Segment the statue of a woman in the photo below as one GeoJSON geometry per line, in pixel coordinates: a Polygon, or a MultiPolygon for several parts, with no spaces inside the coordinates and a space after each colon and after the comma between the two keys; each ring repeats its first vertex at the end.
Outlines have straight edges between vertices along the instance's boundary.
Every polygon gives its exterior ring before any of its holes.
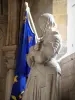
{"type": "Polygon", "coordinates": [[[55,58],[55,57],[58,53],[61,46],[61,38],[59,34],[56,30],[56,24],[52,15],[47,13],[43,14],[40,18],[39,21],[40,25],[42,23],[44,24],[40,27],[42,30],[44,35],[43,36],[39,43],[38,43],[30,49],[30,51],[28,55],[27,56],[27,61],[29,65],[30,67],[31,65],[31,71],[29,77],[28,76],[27,86],[22,100],[59,100],[60,95],[59,90],[60,81],[59,79],[61,75],[61,69],[55,58]]]}

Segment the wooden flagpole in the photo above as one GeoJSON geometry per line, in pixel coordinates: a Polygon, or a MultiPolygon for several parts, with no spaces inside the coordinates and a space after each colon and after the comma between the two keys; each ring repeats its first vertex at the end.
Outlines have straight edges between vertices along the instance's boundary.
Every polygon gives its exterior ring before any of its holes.
{"type": "Polygon", "coordinates": [[[38,36],[34,23],[31,15],[29,5],[28,7],[28,2],[25,2],[26,11],[28,12],[28,16],[31,23],[32,29],[34,32],[36,36],[36,41],[39,41],[40,39],[38,36]]]}

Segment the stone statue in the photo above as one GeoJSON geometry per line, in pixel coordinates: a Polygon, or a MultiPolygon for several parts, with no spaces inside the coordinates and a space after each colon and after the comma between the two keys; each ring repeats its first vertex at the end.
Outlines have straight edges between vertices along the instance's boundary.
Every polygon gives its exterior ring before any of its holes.
{"type": "Polygon", "coordinates": [[[31,47],[29,54],[27,56],[27,61],[30,67],[31,67],[31,71],[27,81],[27,86],[22,100],[59,100],[60,98],[60,87],[59,89],[60,83],[61,69],[55,58],[59,51],[61,46],[61,39],[60,35],[56,30],[56,24],[54,18],[51,14],[47,13],[46,13],[42,15],[41,16],[39,19],[39,23],[40,29],[41,29],[43,33],[43,37],[40,40],[35,46],[31,47]]]}

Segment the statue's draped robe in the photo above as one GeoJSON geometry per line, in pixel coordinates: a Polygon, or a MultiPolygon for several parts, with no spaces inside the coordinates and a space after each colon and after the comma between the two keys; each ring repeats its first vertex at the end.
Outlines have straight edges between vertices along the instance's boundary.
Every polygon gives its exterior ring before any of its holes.
{"type": "Polygon", "coordinates": [[[44,43],[45,44],[41,46],[44,46],[42,51],[36,51],[35,52],[34,47],[31,49],[29,54],[27,58],[28,63],[31,67],[31,71],[27,82],[27,86],[22,100],[60,100],[60,83],[61,69],[59,65],[55,59],[54,56],[58,51],[61,45],[61,39],[58,33],[56,32],[54,32],[51,38],[51,35],[50,38],[48,35],[47,37],[49,37],[49,40],[47,39],[47,41],[45,36],[44,43]],[[47,47],[48,47],[50,46],[50,48],[49,48],[51,53],[50,60],[44,64],[45,60],[44,58],[47,52],[49,52],[47,47]],[[35,61],[32,65],[32,62],[30,58],[31,54],[34,58],[35,61]],[[51,45],[46,44],[49,42],[52,43],[52,47],[51,45]]]}

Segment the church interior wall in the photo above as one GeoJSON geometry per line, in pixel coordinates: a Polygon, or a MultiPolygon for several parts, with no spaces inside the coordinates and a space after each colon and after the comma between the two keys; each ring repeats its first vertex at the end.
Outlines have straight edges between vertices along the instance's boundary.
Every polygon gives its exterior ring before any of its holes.
{"type": "MultiPolygon", "coordinates": [[[[66,8],[67,4],[66,0],[39,0],[35,1],[37,0],[28,0],[31,11],[32,16],[38,33],[40,37],[43,34],[39,34],[42,32],[40,30],[39,32],[38,23],[38,19],[41,14],[47,12],[53,14],[55,18],[57,25],[58,23],[58,27],[60,34],[61,34],[64,41],[68,40],[67,39],[67,15],[66,8]]],[[[75,94],[74,96],[75,91],[74,86],[75,88],[75,71],[74,73],[75,65],[75,53],[71,55],[66,58],[65,58],[60,62],[61,70],[62,68],[61,83],[61,90],[62,100],[74,100],[75,98],[75,94]]],[[[0,35],[1,40],[0,38],[0,100],[4,100],[5,90],[6,73],[7,71],[6,65],[4,63],[4,54],[2,50],[3,46],[5,46],[6,34],[7,34],[8,20],[8,15],[9,17],[8,11],[8,7],[7,2],[8,2],[7,0],[5,1],[3,0],[3,8],[4,9],[0,8],[0,35]]],[[[20,21],[19,23],[21,22],[23,15],[21,17],[21,21],[18,17],[14,17],[16,18],[20,21]]],[[[24,3],[24,0],[22,0],[22,3],[24,3]]],[[[20,9],[23,11],[24,11],[24,9],[20,9]]],[[[15,31],[15,30],[14,28],[14,32],[17,34],[15,31]]],[[[17,15],[13,15],[13,17],[15,16],[17,15]]],[[[19,28],[18,32],[20,30],[19,28]]],[[[19,3],[18,1],[17,3],[19,3]]],[[[18,10],[20,10],[19,8],[18,10]]],[[[11,43],[10,45],[12,45],[11,43]]],[[[20,15],[19,16],[20,18],[20,15]]]]}

